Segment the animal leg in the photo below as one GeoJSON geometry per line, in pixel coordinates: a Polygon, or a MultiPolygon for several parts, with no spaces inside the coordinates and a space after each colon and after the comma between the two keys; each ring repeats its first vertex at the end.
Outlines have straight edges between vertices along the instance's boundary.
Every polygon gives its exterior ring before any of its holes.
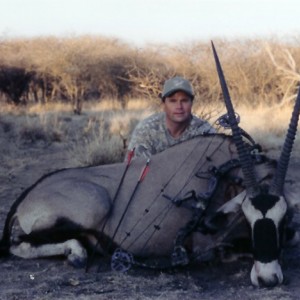
{"type": "Polygon", "coordinates": [[[77,267],[81,267],[85,266],[87,258],[87,252],[79,242],[75,239],[71,239],[66,241],[62,243],[52,244],[46,244],[38,246],[34,246],[27,242],[23,242],[17,245],[13,245],[10,249],[10,253],[16,256],[21,257],[27,259],[62,255],[67,257],[68,261],[72,266],[77,267]]]}

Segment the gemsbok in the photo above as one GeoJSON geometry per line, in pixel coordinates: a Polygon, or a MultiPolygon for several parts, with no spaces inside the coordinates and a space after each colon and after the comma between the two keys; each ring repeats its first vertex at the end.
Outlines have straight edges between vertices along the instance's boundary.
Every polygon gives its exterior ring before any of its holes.
{"type": "MultiPolygon", "coordinates": [[[[251,273],[251,282],[257,286],[274,286],[283,282],[283,276],[279,260],[280,251],[283,245],[292,209],[288,197],[285,198],[284,182],[298,123],[300,103],[300,92],[298,95],[285,141],[278,163],[257,151],[257,146],[243,136],[238,124],[217,54],[213,45],[213,51],[228,113],[223,120],[227,121],[232,129],[232,135],[218,134],[208,134],[196,137],[155,155],[148,162],[141,158],[130,159],[126,162],[92,167],[64,169],[44,176],[22,193],[12,206],[6,218],[0,248],[2,254],[11,254],[25,258],[34,258],[59,255],[65,255],[70,263],[75,266],[86,266],[88,253],[99,252],[112,255],[112,265],[114,269],[126,270],[132,265],[147,265],[142,258],[155,257],[170,257],[170,266],[217,258],[222,255],[223,248],[233,249],[239,245],[238,241],[245,241],[251,245],[254,263],[251,273]],[[188,260],[181,259],[186,254],[188,260]]],[[[158,261],[154,267],[163,267],[158,261]]]]}

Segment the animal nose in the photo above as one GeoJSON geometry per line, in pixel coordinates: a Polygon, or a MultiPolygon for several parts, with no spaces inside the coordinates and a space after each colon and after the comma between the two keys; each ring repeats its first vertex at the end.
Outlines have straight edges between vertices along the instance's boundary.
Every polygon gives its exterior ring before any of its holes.
{"type": "Polygon", "coordinates": [[[277,275],[275,274],[270,278],[266,279],[261,277],[258,277],[259,286],[262,287],[267,287],[269,288],[277,286],[280,282],[280,281],[277,275]]]}
{"type": "Polygon", "coordinates": [[[274,287],[282,283],[283,281],[283,276],[280,264],[278,263],[278,259],[274,261],[269,263],[264,263],[257,261],[256,260],[254,264],[250,275],[252,284],[258,287],[274,287]]]}

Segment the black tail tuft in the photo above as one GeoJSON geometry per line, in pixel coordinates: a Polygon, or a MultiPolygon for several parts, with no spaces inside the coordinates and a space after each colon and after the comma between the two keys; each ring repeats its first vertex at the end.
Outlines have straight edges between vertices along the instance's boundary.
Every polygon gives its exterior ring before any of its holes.
{"type": "Polygon", "coordinates": [[[7,241],[1,240],[0,243],[0,258],[9,256],[9,243],[5,242],[7,241]]]}

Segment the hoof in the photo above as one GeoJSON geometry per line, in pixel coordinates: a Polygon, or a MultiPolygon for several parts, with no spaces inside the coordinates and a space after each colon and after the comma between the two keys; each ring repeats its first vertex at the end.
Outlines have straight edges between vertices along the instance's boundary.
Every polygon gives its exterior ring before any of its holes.
{"type": "Polygon", "coordinates": [[[87,252],[77,240],[70,240],[65,243],[67,243],[67,247],[65,251],[65,254],[67,257],[69,264],[76,268],[82,268],[86,266],[87,260],[87,252]]]}
{"type": "Polygon", "coordinates": [[[70,255],[68,258],[68,262],[72,267],[77,268],[82,268],[86,267],[87,262],[87,258],[79,257],[74,255],[70,255]]]}

